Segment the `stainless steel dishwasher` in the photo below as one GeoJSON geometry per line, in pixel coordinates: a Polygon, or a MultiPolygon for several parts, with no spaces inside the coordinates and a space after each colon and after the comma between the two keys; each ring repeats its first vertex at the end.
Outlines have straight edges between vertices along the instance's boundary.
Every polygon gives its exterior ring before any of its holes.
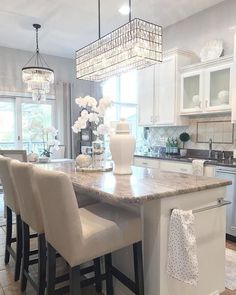
{"type": "Polygon", "coordinates": [[[227,194],[226,199],[231,202],[231,206],[227,206],[227,224],[226,229],[227,237],[231,240],[236,241],[236,168],[229,167],[217,166],[216,169],[216,175],[214,175],[218,178],[225,179],[232,181],[232,185],[231,186],[227,186],[227,194]]]}

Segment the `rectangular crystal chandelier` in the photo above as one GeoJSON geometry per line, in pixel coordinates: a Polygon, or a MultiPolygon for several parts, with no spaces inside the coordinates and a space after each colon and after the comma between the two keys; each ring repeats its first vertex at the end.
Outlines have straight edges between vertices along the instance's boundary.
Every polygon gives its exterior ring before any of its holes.
{"type": "Polygon", "coordinates": [[[162,61],[162,27],[158,25],[136,18],[104,36],[92,43],[80,49],[76,53],[76,74],[78,79],[81,79],[93,81],[101,81],[113,76],[136,69],[141,69],[162,61]]]}

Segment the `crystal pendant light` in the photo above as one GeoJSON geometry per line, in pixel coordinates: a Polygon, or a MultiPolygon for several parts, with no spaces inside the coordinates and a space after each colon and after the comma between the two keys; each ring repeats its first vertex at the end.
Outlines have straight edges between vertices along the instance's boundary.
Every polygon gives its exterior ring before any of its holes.
{"type": "Polygon", "coordinates": [[[147,67],[162,61],[162,27],[158,25],[136,18],[132,20],[131,17],[131,0],[129,0],[129,22],[102,37],[101,38],[100,25],[100,0],[98,0],[98,25],[99,39],[92,43],[80,49],[76,53],[76,74],[78,79],[81,79],[93,81],[101,81],[113,76],[136,69],[147,67]]]}
{"type": "Polygon", "coordinates": [[[22,78],[25,83],[27,83],[27,88],[29,92],[32,92],[32,99],[35,101],[45,101],[46,99],[46,94],[49,93],[50,89],[50,84],[54,83],[54,72],[48,65],[43,57],[39,52],[38,39],[38,31],[41,27],[41,25],[37,24],[33,24],[33,26],[36,30],[36,52],[22,69],[22,78]],[[31,66],[28,64],[32,64],[31,66]]]}

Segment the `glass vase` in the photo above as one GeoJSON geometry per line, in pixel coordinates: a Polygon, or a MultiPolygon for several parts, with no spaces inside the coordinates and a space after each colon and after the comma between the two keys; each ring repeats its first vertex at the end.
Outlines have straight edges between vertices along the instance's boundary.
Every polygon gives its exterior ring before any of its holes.
{"type": "Polygon", "coordinates": [[[98,168],[98,169],[106,167],[105,166],[105,151],[104,142],[102,140],[98,139],[96,139],[96,140],[92,142],[92,164],[93,168],[98,168]]]}

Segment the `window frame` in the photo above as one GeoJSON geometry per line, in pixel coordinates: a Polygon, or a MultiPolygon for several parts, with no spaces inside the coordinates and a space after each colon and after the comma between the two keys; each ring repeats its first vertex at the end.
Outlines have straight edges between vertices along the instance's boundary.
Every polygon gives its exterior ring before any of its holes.
{"type": "Polygon", "coordinates": [[[15,128],[15,134],[14,139],[15,149],[23,149],[23,145],[22,118],[22,105],[23,103],[36,104],[44,104],[51,105],[52,109],[51,108],[52,121],[52,125],[56,127],[57,129],[56,112],[56,103],[55,99],[47,99],[46,101],[42,102],[33,101],[27,94],[22,93],[17,96],[11,95],[1,95],[0,93],[0,101],[3,102],[13,102],[14,106],[15,128]]]}

